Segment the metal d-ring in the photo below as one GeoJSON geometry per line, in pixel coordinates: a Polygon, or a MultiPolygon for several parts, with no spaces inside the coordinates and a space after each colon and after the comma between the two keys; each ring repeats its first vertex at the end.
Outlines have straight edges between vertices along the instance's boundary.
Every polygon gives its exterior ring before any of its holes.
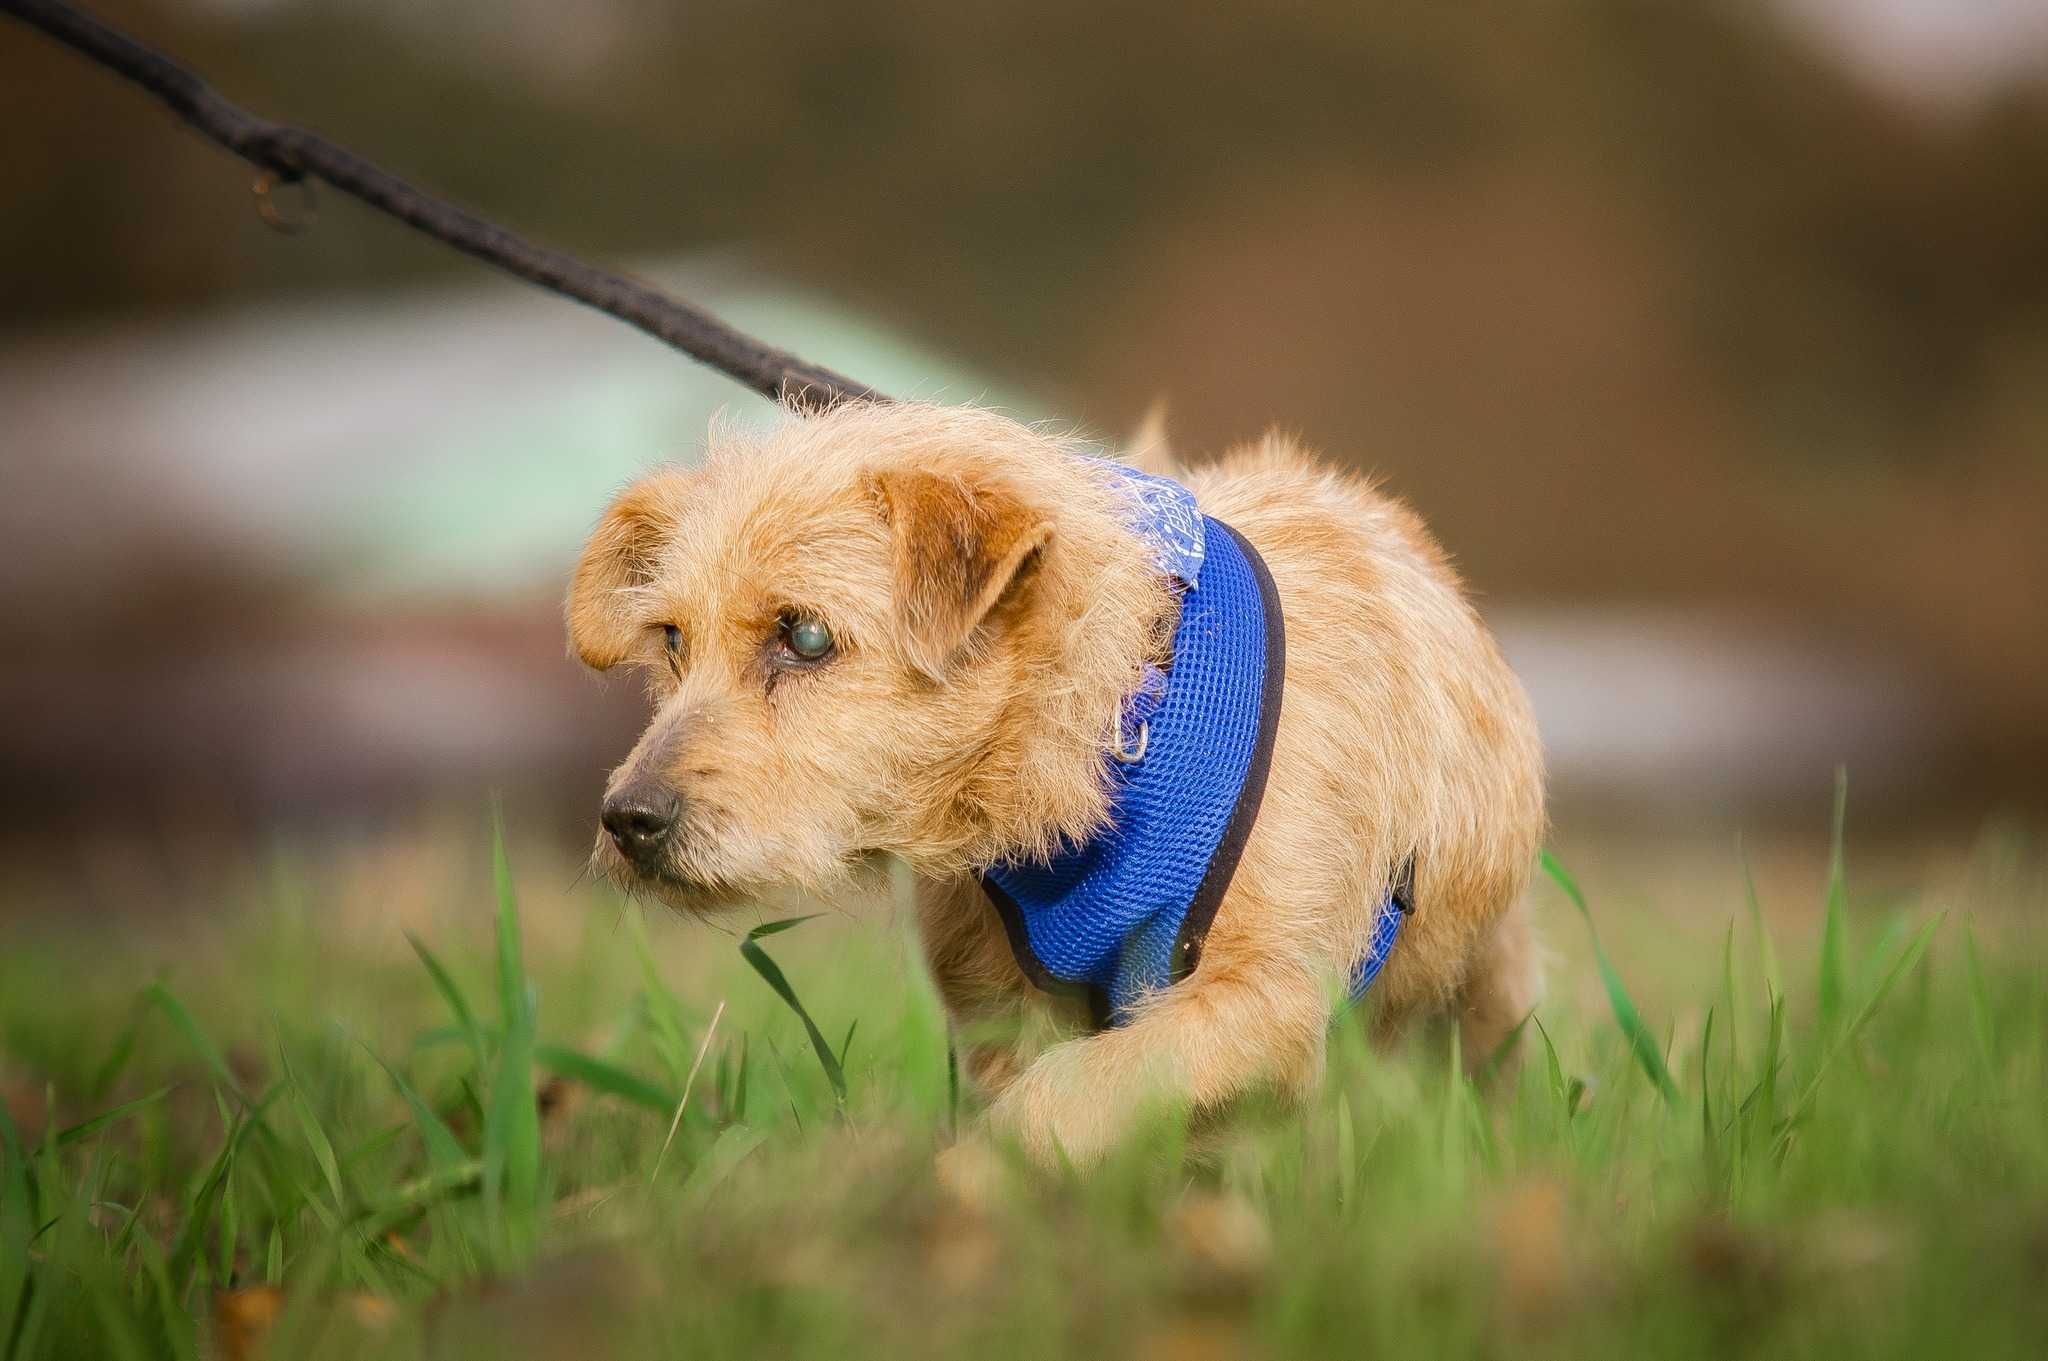
{"type": "Polygon", "coordinates": [[[1140,722],[1134,748],[1127,745],[1121,721],[1119,721],[1116,743],[1112,748],[1110,753],[1115,760],[1124,764],[1136,764],[1144,758],[1149,742],[1149,721],[1140,722]]]}
{"type": "Polygon", "coordinates": [[[265,167],[257,175],[252,185],[258,214],[267,226],[285,235],[297,235],[311,228],[317,219],[317,204],[311,182],[301,176],[287,175],[265,167]],[[295,214],[285,212],[275,191],[281,186],[288,184],[297,187],[300,200],[299,211],[295,214]]]}

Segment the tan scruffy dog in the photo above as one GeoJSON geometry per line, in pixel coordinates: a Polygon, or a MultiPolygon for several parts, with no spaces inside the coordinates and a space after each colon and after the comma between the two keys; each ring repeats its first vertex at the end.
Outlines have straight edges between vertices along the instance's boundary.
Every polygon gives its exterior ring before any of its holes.
{"type": "Polygon", "coordinates": [[[913,404],[853,404],[758,433],[716,432],[703,468],[661,470],[632,485],[606,510],[577,567],[566,611],[574,650],[592,668],[641,667],[653,691],[653,720],[608,787],[598,858],[619,882],[682,909],[706,910],[793,888],[825,895],[848,887],[893,855],[916,873],[923,944],[973,1077],[991,1099],[990,1128],[1043,1162],[1097,1160],[1154,1100],[1209,1114],[1256,1090],[1300,1098],[1318,1082],[1329,1024],[1403,866],[1412,866],[1412,910],[1373,990],[1381,1025],[1455,1008],[1467,1057],[1490,1054],[1538,1001],[1540,960],[1521,898],[1543,827],[1540,747],[1523,692],[1418,517],[1360,482],[1318,467],[1289,440],[1273,436],[1187,478],[1203,513],[1233,528],[1264,558],[1285,617],[1284,690],[1263,801],[1191,975],[1148,994],[1121,1025],[1090,1032],[1085,1006],[1038,991],[1022,970],[976,873],[1087,841],[1108,819],[1124,707],[1173,634],[1180,602],[1133,523],[1126,478],[1062,441],[988,411],[913,404]]]}

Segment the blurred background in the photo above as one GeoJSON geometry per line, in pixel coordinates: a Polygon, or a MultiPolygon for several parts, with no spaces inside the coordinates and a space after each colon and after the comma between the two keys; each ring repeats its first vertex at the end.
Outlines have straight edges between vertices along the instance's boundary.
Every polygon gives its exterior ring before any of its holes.
{"type": "MultiPolygon", "coordinates": [[[[103,0],[98,11],[184,58],[256,112],[301,123],[539,239],[657,280],[770,340],[894,393],[994,403],[1114,442],[1162,398],[1180,451],[1198,460],[1279,424],[1415,504],[1454,554],[1534,695],[1552,758],[1559,835],[1825,836],[1831,772],[1848,767],[1858,823],[1965,842],[1989,821],[2034,821],[2048,784],[2048,4],[2040,0],[1605,0],[1477,6],[906,1],[866,7],[638,0],[103,0]]],[[[248,171],[133,90],[17,25],[0,30],[0,885],[63,878],[62,903],[149,904],[210,858],[286,836],[359,839],[503,792],[529,834],[585,846],[603,776],[634,735],[638,694],[585,676],[564,655],[557,604],[576,547],[612,489],[653,462],[694,458],[715,410],[768,419],[767,406],[625,328],[494,274],[328,193],[305,235],[274,234],[252,211],[248,171]]]]}

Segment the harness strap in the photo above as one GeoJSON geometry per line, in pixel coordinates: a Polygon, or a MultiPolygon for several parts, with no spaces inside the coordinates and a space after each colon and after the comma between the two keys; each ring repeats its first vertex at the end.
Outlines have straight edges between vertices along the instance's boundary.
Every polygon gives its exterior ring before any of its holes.
{"type": "MultiPolygon", "coordinates": [[[[1114,751],[1105,757],[1113,784],[1111,818],[1095,836],[1042,862],[1000,862],[979,873],[1020,968],[1040,990],[1086,998],[1098,1027],[1122,1025],[1140,999],[1193,973],[1256,822],[1268,780],[1281,709],[1286,659],[1284,612],[1270,573],[1256,549],[1231,526],[1195,511],[1185,489],[1163,482],[1169,512],[1185,506],[1188,523],[1171,536],[1149,535],[1162,550],[1162,569],[1183,588],[1168,669],[1150,668],[1127,705],[1114,751]]],[[[1412,856],[1402,868],[1351,984],[1354,999],[1376,978],[1412,905],[1412,856]]]]}

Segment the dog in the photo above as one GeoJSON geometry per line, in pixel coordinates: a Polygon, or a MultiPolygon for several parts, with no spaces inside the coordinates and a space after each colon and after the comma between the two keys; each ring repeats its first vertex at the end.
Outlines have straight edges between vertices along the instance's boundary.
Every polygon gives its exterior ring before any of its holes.
{"type": "Polygon", "coordinates": [[[1096,1163],[1159,1102],[1212,1117],[1257,1093],[1298,1101],[1315,1091],[1344,983],[1371,969],[1376,1034],[1391,1035],[1413,1016],[1454,1012],[1468,1064],[1500,1049],[1540,999],[1542,959],[1523,896],[1544,824],[1542,752],[1524,692],[1417,515],[1358,479],[1320,467],[1294,440],[1274,434],[1172,482],[1158,447],[1140,461],[1154,474],[1090,457],[1075,443],[981,408],[853,402],[757,431],[714,429],[702,466],[659,469],[627,487],[604,512],[575,569],[565,611],[573,652],[592,669],[638,668],[651,689],[652,720],[605,790],[595,863],[625,888],[689,912],[709,912],[791,890],[832,896],[896,860],[914,872],[922,947],[960,1046],[962,1069],[987,1100],[985,1141],[1010,1141],[1041,1165],[1096,1163]],[[1226,749],[1243,757],[1216,779],[1195,776],[1149,815],[1207,866],[1153,854],[1146,868],[1184,886],[1197,871],[1210,899],[1167,946],[1112,941],[1104,972],[1078,982],[1047,961],[1070,941],[1021,899],[1127,831],[1119,821],[1149,761],[1214,761],[1226,749]],[[1230,598],[1265,621],[1259,667],[1229,672],[1243,736],[1206,736],[1194,681],[1230,598]],[[1155,492],[1198,508],[1208,565],[1164,559],[1143,507],[1155,492]],[[1230,817],[1216,838],[1175,825],[1181,792],[1230,817]],[[1150,689],[1152,719],[1133,724],[1135,698],[1150,689]],[[1175,711],[1187,733],[1153,733],[1175,711]]]}

